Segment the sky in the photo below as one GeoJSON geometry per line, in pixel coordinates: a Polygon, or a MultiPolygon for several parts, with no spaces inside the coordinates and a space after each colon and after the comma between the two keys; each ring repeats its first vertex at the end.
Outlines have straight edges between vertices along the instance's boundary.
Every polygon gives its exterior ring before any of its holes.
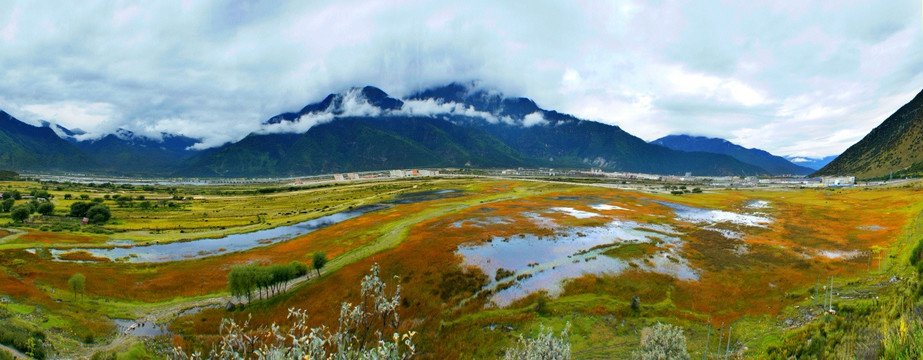
{"type": "Polygon", "coordinates": [[[747,147],[757,147],[779,155],[819,157],[840,154],[923,89],[923,13],[919,0],[863,1],[476,1],[451,2],[358,0],[354,1],[79,1],[5,1],[0,4],[0,108],[26,122],[48,121],[87,131],[86,138],[99,137],[122,128],[155,138],[164,132],[200,138],[199,149],[242,139],[275,114],[296,110],[331,93],[373,84],[396,97],[455,81],[475,81],[509,95],[532,98],[540,107],[614,125],[648,141],[673,133],[721,137],[747,147]]]}

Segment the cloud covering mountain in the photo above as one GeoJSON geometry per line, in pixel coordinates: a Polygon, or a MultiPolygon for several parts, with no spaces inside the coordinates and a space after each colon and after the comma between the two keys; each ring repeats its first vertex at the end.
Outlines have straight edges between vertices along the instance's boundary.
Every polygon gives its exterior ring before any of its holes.
{"type": "MultiPolygon", "coordinates": [[[[52,3],[13,0],[0,5],[0,108],[33,125],[43,120],[86,131],[80,138],[100,138],[122,128],[153,139],[166,132],[201,139],[196,148],[214,147],[259,131],[286,131],[281,127],[263,127],[262,120],[313,99],[361,84],[376,84],[401,99],[431,86],[458,80],[479,79],[505,93],[532,98],[542,106],[620,127],[649,141],[671,133],[690,133],[724,138],[747,147],[758,147],[777,154],[816,157],[840,153],[917,93],[923,80],[923,39],[920,2],[786,2],[660,1],[503,3],[475,1],[461,3],[427,2],[398,3],[362,0],[358,1],[265,3],[230,1],[162,2],[139,4],[124,2],[52,3]]],[[[469,110],[444,104],[406,102],[402,109],[424,113],[469,110]]],[[[541,124],[535,114],[522,124],[541,124]]]]}

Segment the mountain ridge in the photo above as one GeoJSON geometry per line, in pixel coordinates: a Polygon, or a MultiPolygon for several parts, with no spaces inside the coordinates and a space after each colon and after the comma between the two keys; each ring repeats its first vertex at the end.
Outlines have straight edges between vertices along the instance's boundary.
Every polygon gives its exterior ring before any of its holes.
{"type": "Polygon", "coordinates": [[[570,115],[540,108],[533,100],[522,97],[508,97],[497,91],[472,84],[452,83],[419,91],[400,100],[371,85],[331,94],[294,112],[281,113],[261,122],[261,128],[238,141],[202,151],[191,150],[196,140],[162,133],[162,139],[148,139],[125,130],[93,140],[77,141],[79,132],[51,124],[43,129],[87,161],[81,170],[113,174],[218,177],[287,176],[414,167],[530,167],[585,168],[665,174],[728,175],[764,175],[766,171],[723,154],[682,152],[647,143],[616,126],[580,119],[570,115]]]}
{"type": "Polygon", "coordinates": [[[807,175],[813,173],[814,169],[797,165],[782,157],[774,155],[764,150],[753,148],[746,148],[721,138],[711,138],[702,136],[682,135],[669,135],[652,141],[651,143],[682,151],[699,151],[729,155],[741,161],[764,169],[773,175],[807,175]]]}
{"type": "Polygon", "coordinates": [[[859,141],[850,147],[834,160],[815,173],[819,176],[828,175],[849,175],[864,179],[886,176],[892,172],[899,172],[912,168],[919,168],[923,163],[923,110],[923,90],[911,100],[887,118],[859,141]]]}

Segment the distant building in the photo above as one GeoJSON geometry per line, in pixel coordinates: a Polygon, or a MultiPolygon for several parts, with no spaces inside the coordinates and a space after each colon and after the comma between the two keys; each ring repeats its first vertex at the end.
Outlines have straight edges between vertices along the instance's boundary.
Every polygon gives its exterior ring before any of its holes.
{"type": "Polygon", "coordinates": [[[851,185],[855,184],[855,176],[826,176],[822,178],[822,182],[823,186],[842,186],[851,185]]]}
{"type": "Polygon", "coordinates": [[[344,176],[341,174],[334,174],[334,180],[337,181],[342,181],[344,180],[344,176]]]}
{"type": "Polygon", "coordinates": [[[360,178],[358,174],[356,173],[349,173],[346,175],[347,179],[352,180],[357,180],[360,178]]]}
{"type": "Polygon", "coordinates": [[[393,178],[400,178],[404,177],[404,171],[402,170],[390,170],[390,177],[393,178]]]}

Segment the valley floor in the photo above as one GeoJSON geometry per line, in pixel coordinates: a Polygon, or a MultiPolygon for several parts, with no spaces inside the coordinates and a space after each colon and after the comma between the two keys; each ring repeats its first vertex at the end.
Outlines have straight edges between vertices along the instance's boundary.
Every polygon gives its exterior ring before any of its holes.
{"type": "MultiPolygon", "coordinates": [[[[207,350],[218,334],[222,319],[231,318],[257,326],[286,322],[287,308],[308,309],[310,325],[335,326],[342,301],[356,301],[359,281],[375,263],[388,283],[401,286],[401,329],[416,331],[417,354],[422,358],[444,359],[495,358],[521,334],[535,334],[543,326],[559,331],[569,325],[573,356],[580,359],[625,358],[638,346],[641,329],[659,321],[683,327],[692,357],[728,352],[730,358],[774,358],[829,350],[852,358],[872,345],[857,340],[859,331],[830,327],[861,312],[866,319],[904,298],[912,309],[918,301],[917,271],[908,264],[922,233],[923,192],[917,182],[889,188],[707,190],[676,195],[572,183],[481,178],[438,178],[296,187],[250,185],[142,187],[61,183],[1,182],[3,191],[45,190],[53,195],[54,213],[0,228],[0,329],[0,342],[27,354],[26,341],[42,348],[42,358],[84,358],[109,352],[137,358],[164,357],[174,346],[207,350]],[[318,251],[331,260],[322,269],[290,282],[273,296],[235,297],[228,292],[228,273],[236,265],[304,263],[309,266],[318,251]],[[113,220],[103,225],[84,225],[66,215],[71,204],[96,198],[112,207],[113,220]],[[75,272],[86,275],[85,291],[75,293],[67,281],[75,272]],[[851,353],[833,340],[835,330],[847,334],[835,340],[851,346],[851,353]],[[822,346],[813,332],[826,325],[822,346]],[[821,349],[798,348],[806,342],[821,349]]],[[[888,330],[888,316],[868,328],[888,330]]]]}

